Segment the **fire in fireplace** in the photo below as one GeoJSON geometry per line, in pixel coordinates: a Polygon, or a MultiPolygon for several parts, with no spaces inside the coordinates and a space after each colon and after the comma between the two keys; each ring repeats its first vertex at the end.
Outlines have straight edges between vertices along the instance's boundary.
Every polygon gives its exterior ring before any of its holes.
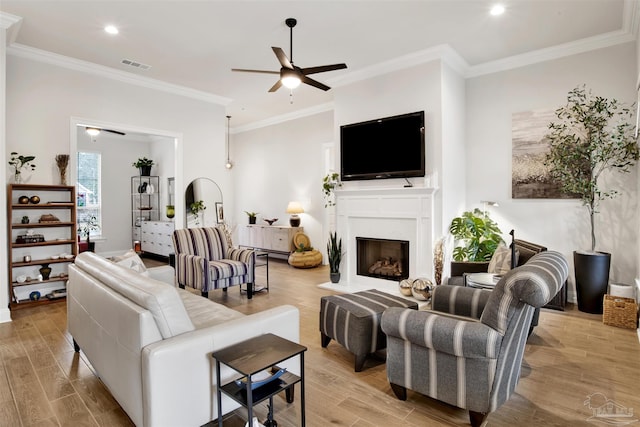
{"type": "Polygon", "coordinates": [[[359,275],[389,280],[398,281],[409,277],[409,241],[371,238],[356,237],[357,245],[357,274],[359,275]]]}

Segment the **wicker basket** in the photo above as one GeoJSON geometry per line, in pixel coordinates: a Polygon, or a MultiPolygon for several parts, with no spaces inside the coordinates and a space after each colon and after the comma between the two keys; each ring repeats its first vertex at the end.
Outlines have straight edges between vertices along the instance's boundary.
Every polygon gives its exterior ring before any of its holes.
{"type": "Polygon", "coordinates": [[[637,311],[637,305],[634,299],[608,295],[608,294],[604,296],[603,303],[603,323],[608,325],[625,328],[636,329],[638,316],[637,311]]]}

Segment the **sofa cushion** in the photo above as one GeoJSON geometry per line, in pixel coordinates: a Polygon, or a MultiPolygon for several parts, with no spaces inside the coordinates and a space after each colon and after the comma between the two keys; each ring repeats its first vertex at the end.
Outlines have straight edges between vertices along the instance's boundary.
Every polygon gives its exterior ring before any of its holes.
{"type": "Polygon", "coordinates": [[[130,249],[122,255],[113,257],[112,261],[117,264],[124,267],[129,268],[133,270],[146,276],[150,275],[149,274],[144,263],[137,253],[132,249],[130,249]]]}
{"type": "Polygon", "coordinates": [[[177,289],[182,300],[186,310],[196,330],[219,324],[238,318],[245,317],[245,315],[235,310],[229,308],[221,304],[216,303],[199,295],[183,289],[177,289]]]}
{"type": "Polygon", "coordinates": [[[507,273],[511,268],[511,251],[506,245],[500,244],[496,249],[489,263],[488,269],[488,273],[495,274],[503,275],[507,273]]]}
{"type": "Polygon", "coordinates": [[[175,287],[144,276],[129,269],[113,263],[91,252],[84,252],[76,257],[75,264],[80,268],[100,281],[105,285],[142,307],[150,311],[161,334],[164,339],[194,330],[194,326],[175,287]]]}

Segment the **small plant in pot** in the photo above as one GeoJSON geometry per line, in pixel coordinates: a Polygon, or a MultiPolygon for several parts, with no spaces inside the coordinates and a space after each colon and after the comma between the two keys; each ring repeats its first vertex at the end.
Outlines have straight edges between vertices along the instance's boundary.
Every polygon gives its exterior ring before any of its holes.
{"type": "Polygon", "coordinates": [[[337,237],[337,232],[332,232],[334,233],[330,233],[330,237],[327,244],[327,253],[330,269],[330,279],[332,283],[338,283],[340,280],[340,266],[342,257],[344,253],[342,251],[342,239],[337,237]]]}
{"type": "Polygon", "coordinates": [[[80,236],[84,236],[88,246],[89,250],[93,252],[95,248],[95,242],[90,242],[90,235],[92,231],[96,231],[100,229],[100,226],[96,217],[97,216],[91,216],[84,222],[80,223],[77,230],[80,236]]]}
{"type": "Polygon", "coordinates": [[[8,163],[14,170],[14,182],[18,184],[22,183],[22,170],[25,169],[35,170],[36,166],[33,162],[35,160],[35,156],[26,156],[20,155],[16,152],[10,152],[11,157],[8,163]]]}
{"type": "Polygon", "coordinates": [[[343,185],[339,180],[339,174],[334,172],[329,174],[325,175],[322,182],[322,186],[323,196],[325,200],[325,207],[335,206],[335,195],[334,191],[337,187],[341,187],[343,185]]]}
{"type": "Polygon", "coordinates": [[[615,197],[618,193],[615,189],[605,189],[600,186],[599,178],[605,171],[629,173],[639,158],[639,152],[635,127],[632,123],[633,111],[624,104],[615,99],[608,99],[594,95],[582,85],[575,88],[568,93],[567,104],[556,110],[557,121],[550,123],[548,137],[550,144],[550,150],[545,159],[550,174],[560,185],[563,192],[576,195],[587,209],[590,221],[591,251],[574,251],[574,260],[576,287],[579,310],[594,313],[602,313],[603,297],[607,290],[611,257],[609,253],[596,251],[595,218],[602,200],[615,197]]]}
{"type": "Polygon", "coordinates": [[[151,174],[151,169],[154,164],[154,161],[145,157],[143,157],[132,163],[132,166],[139,169],[140,176],[150,176],[151,174]]]}
{"type": "Polygon", "coordinates": [[[258,213],[258,212],[243,211],[247,214],[249,224],[256,224],[256,220],[258,213]]]}
{"type": "Polygon", "coordinates": [[[195,225],[200,225],[200,213],[207,209],[203,200],[199,200],[190,204],[190,209],[191,213],[195,216],[195,225]]]}

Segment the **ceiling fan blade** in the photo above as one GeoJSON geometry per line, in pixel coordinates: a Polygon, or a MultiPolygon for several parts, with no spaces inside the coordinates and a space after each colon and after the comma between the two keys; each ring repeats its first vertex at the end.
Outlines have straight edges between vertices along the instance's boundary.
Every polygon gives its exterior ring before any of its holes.
{"type": "Polygon", "coordinates": [[[278,90],[282,85],[282,82],[280,78],[269,90],[268,92],[274,92],[278,90]]]}
{"type": "Polygon", "coordinates": [[[264,73],[267,74],[279,74],[279,71],[258,70],[248,69],[232,69],[232,71],[241,72],[264,73]]]}
{"type": "Polygon", "coordinates": [[[346,69],[347,68],[346,64],[342,63],[338,64],[335,64],[322,66],[303,68],[301,68],[301,70],[302,74],[306,75],[330,71],[342,69],[346,69]]]}
{"type": "Polygon", "coordinates": [[[100,129],[103,131],[112,133],[124,136],[126,135],[125,133],[120,131],[107,129],[100,129]]]}
{"type": "Polygon", "coordinates": [[[313,86],[322,90],[326,91],[330,89],[330,87],[326,85],[308,77],[303,75],[302,77],[301,75],[301,81],[306,84],[313,86]]]}
{"type": "Polygon", "coordinates": [[[291,69],[295,69],[294,68],[292,64],[282,49],[278,47],[272,47],[272,49],[276,55],[279,61],[282,66],[283,67],[291,69]]]}

